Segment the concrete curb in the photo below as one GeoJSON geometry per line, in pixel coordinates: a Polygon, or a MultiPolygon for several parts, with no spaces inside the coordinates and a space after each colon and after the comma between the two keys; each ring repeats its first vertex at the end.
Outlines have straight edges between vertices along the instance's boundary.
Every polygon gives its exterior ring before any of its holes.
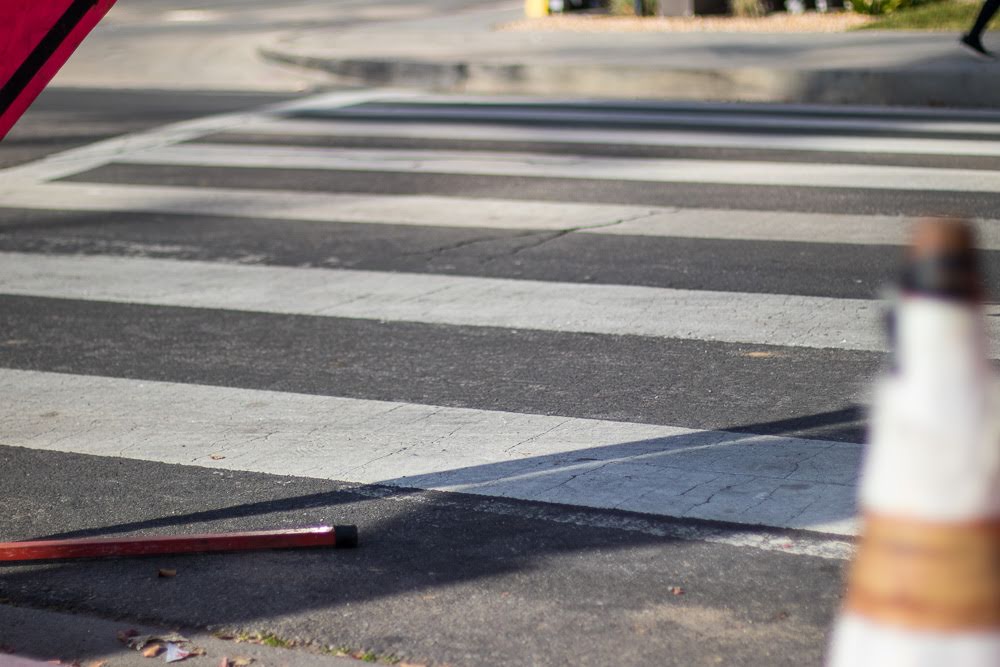
{"type": "Polygon", "coordinates": [[[671,100],[727,102],[756,102],[974,108],[995,108],[1000,105],[1000,88],[997,74],[989,68],[877,69],[784,69],[759,67],[739,68],[676,69],[587,62],[575,65],[557,63],[509,64],[473,62],[438,62],[409,59],[360,59],[314,56],[261,46],[257,53],[267,61],[327,72],[338,83],[427,89],[439,92],[604,97],[631,97],[671,100]]]}
{"type": "MultiPolygon", "coordinates": [[[[131,629],[139,634],[159,636],[169,634],[173,630],[122,621],[114,621],[81,614],[0,604],[0,634],[5,650],[16,654],[0,652],[0,665],[14,667],[53,664],[53,659],[64,665],[77,664],[88,665],[106,663],[108,667],[148,667],[163,664],[164,656],[152,659],[124,646],[117,636],[120,631],[131,629]]],[[[233,658],[240,656],[253,659],[253,665],[299,667],[352,667],[361,663],[354,659],[314,653],[303,649],[292,649],[220,639],[203,631],[183,632],[188,641],[186,648],[198,647],[205,651],[204,655],[191,657],[180,663],[186,666],[218,667],[223,657],[233,658]]]]}

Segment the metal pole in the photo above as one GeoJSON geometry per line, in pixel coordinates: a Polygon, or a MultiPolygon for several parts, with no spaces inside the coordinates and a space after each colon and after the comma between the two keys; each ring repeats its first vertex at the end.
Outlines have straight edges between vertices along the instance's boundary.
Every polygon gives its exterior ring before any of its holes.
{"type": "Polygon", "coordinates": [[[357,545],[357,528],[352,525],[330,527],[326,526],[302,529],[256,531],[236,533],[160,536],[83,538],[0,543],[0,561],[20,561],[79,558],[120,557],[207,552],[320,547],[353,547],[357,545]]]}

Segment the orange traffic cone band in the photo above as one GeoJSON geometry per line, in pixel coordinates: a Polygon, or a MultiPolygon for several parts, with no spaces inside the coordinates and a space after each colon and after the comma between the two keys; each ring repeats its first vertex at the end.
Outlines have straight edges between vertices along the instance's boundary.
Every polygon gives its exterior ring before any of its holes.
{"type": "Polygon", "coordinates": [[[845,607],[848,611],[883,624],[914,630],[931,631],[979,631],[1000,629],[1000,520],[968,523],[935,523],[868,515],[863,538],[850,573],[845,607]]]}
{"type": "Polygon", "coordinates": [[[866,523],[849,576],[843,610],[833,631],[827,665],[834,667],[995,667],[1000,666],[1000,386],[991,364],[982,303],[983,290],[975,254],[971,226],[956,220],[927,220],[918,224],[908,253],[893,320],[895,359],[893,372],[879,382],[874,397],[870,436],[859,486],[859,504],[866,523]]]}

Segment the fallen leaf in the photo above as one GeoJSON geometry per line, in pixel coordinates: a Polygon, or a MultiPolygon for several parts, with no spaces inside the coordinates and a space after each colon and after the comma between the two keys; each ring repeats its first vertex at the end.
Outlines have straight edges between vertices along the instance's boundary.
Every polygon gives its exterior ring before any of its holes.
{"type": "Polygon", "coordinates": [[[118,640],[124,643],[129,643],[128,639],[139,635],[138,631],[134,629],[130,629],[123,631],[119,631],[117,634],[118,640]]]}
{"type": "Polygon", "coordinates": [[[247,667],[254,662],[254,658],[250,657],[238,656],[233,658],[232,663],[232,667],[247,667]]]}
{"type": "Polygon", "coordinates": [[[87,667],[107,667],[109,661],[105,660],[98,660],[87,663],[87,667]]]}
{"type": "Polygon", "coordinates": [[[226,457],[225,455],[217,454],[211,454],[210,457],[211,460],[216,460],[216,461],[225,459],[226,457]]]}
{"type": "Polygon", "coordinates": [[[163,645],[159,643],[151,643],[141,650],[142,655],[147,658],[157,657],[164,649],[163,645]]]}
{"type": "Polygon", "coordinates": [[[176,662],[181,661],[192,655],[190,651],[183,649],[174,643],[168,643],[166,649],[165,662],[176,662]]]}
{"type": "Polygon", "coordinates": [[[162,568],[158,570],[158,577],[163,578],[171,578],[177,575],[177,569],[170,569],[162,568]]]}
{"type": "Polygon", "coordinates": [[[154,642],[159,643],[173,642],[176,643],[185,643],[189,641],[186,638],[176,633],[171,633],[163,635],[127,635],[123,641],[131,648],[141,651],[146,645],[154,642]]]}
{"type": "Polygon", "coordinates": [[[675,596],[685,595],[685,590],[682,588],[677,586],[673,586],[668,589],[671,594],[675,596]]]}
{"type": "Polygon", "coordinates": [[[750,358],[770,358],[778,356],[777,352],[765,351],[755,351],[744,354],[750,358]]]}

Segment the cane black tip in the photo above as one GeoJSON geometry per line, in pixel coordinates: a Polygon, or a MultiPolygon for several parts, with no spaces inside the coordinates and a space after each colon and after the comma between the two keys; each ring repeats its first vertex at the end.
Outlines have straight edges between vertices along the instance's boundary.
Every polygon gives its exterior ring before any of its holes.
{"type": "Polygon", "coordinates": [[[334,527],[335,541],[336,548],[354,548],[358,546],[358,530],[356,525],[339,525],[334,527]]]}

